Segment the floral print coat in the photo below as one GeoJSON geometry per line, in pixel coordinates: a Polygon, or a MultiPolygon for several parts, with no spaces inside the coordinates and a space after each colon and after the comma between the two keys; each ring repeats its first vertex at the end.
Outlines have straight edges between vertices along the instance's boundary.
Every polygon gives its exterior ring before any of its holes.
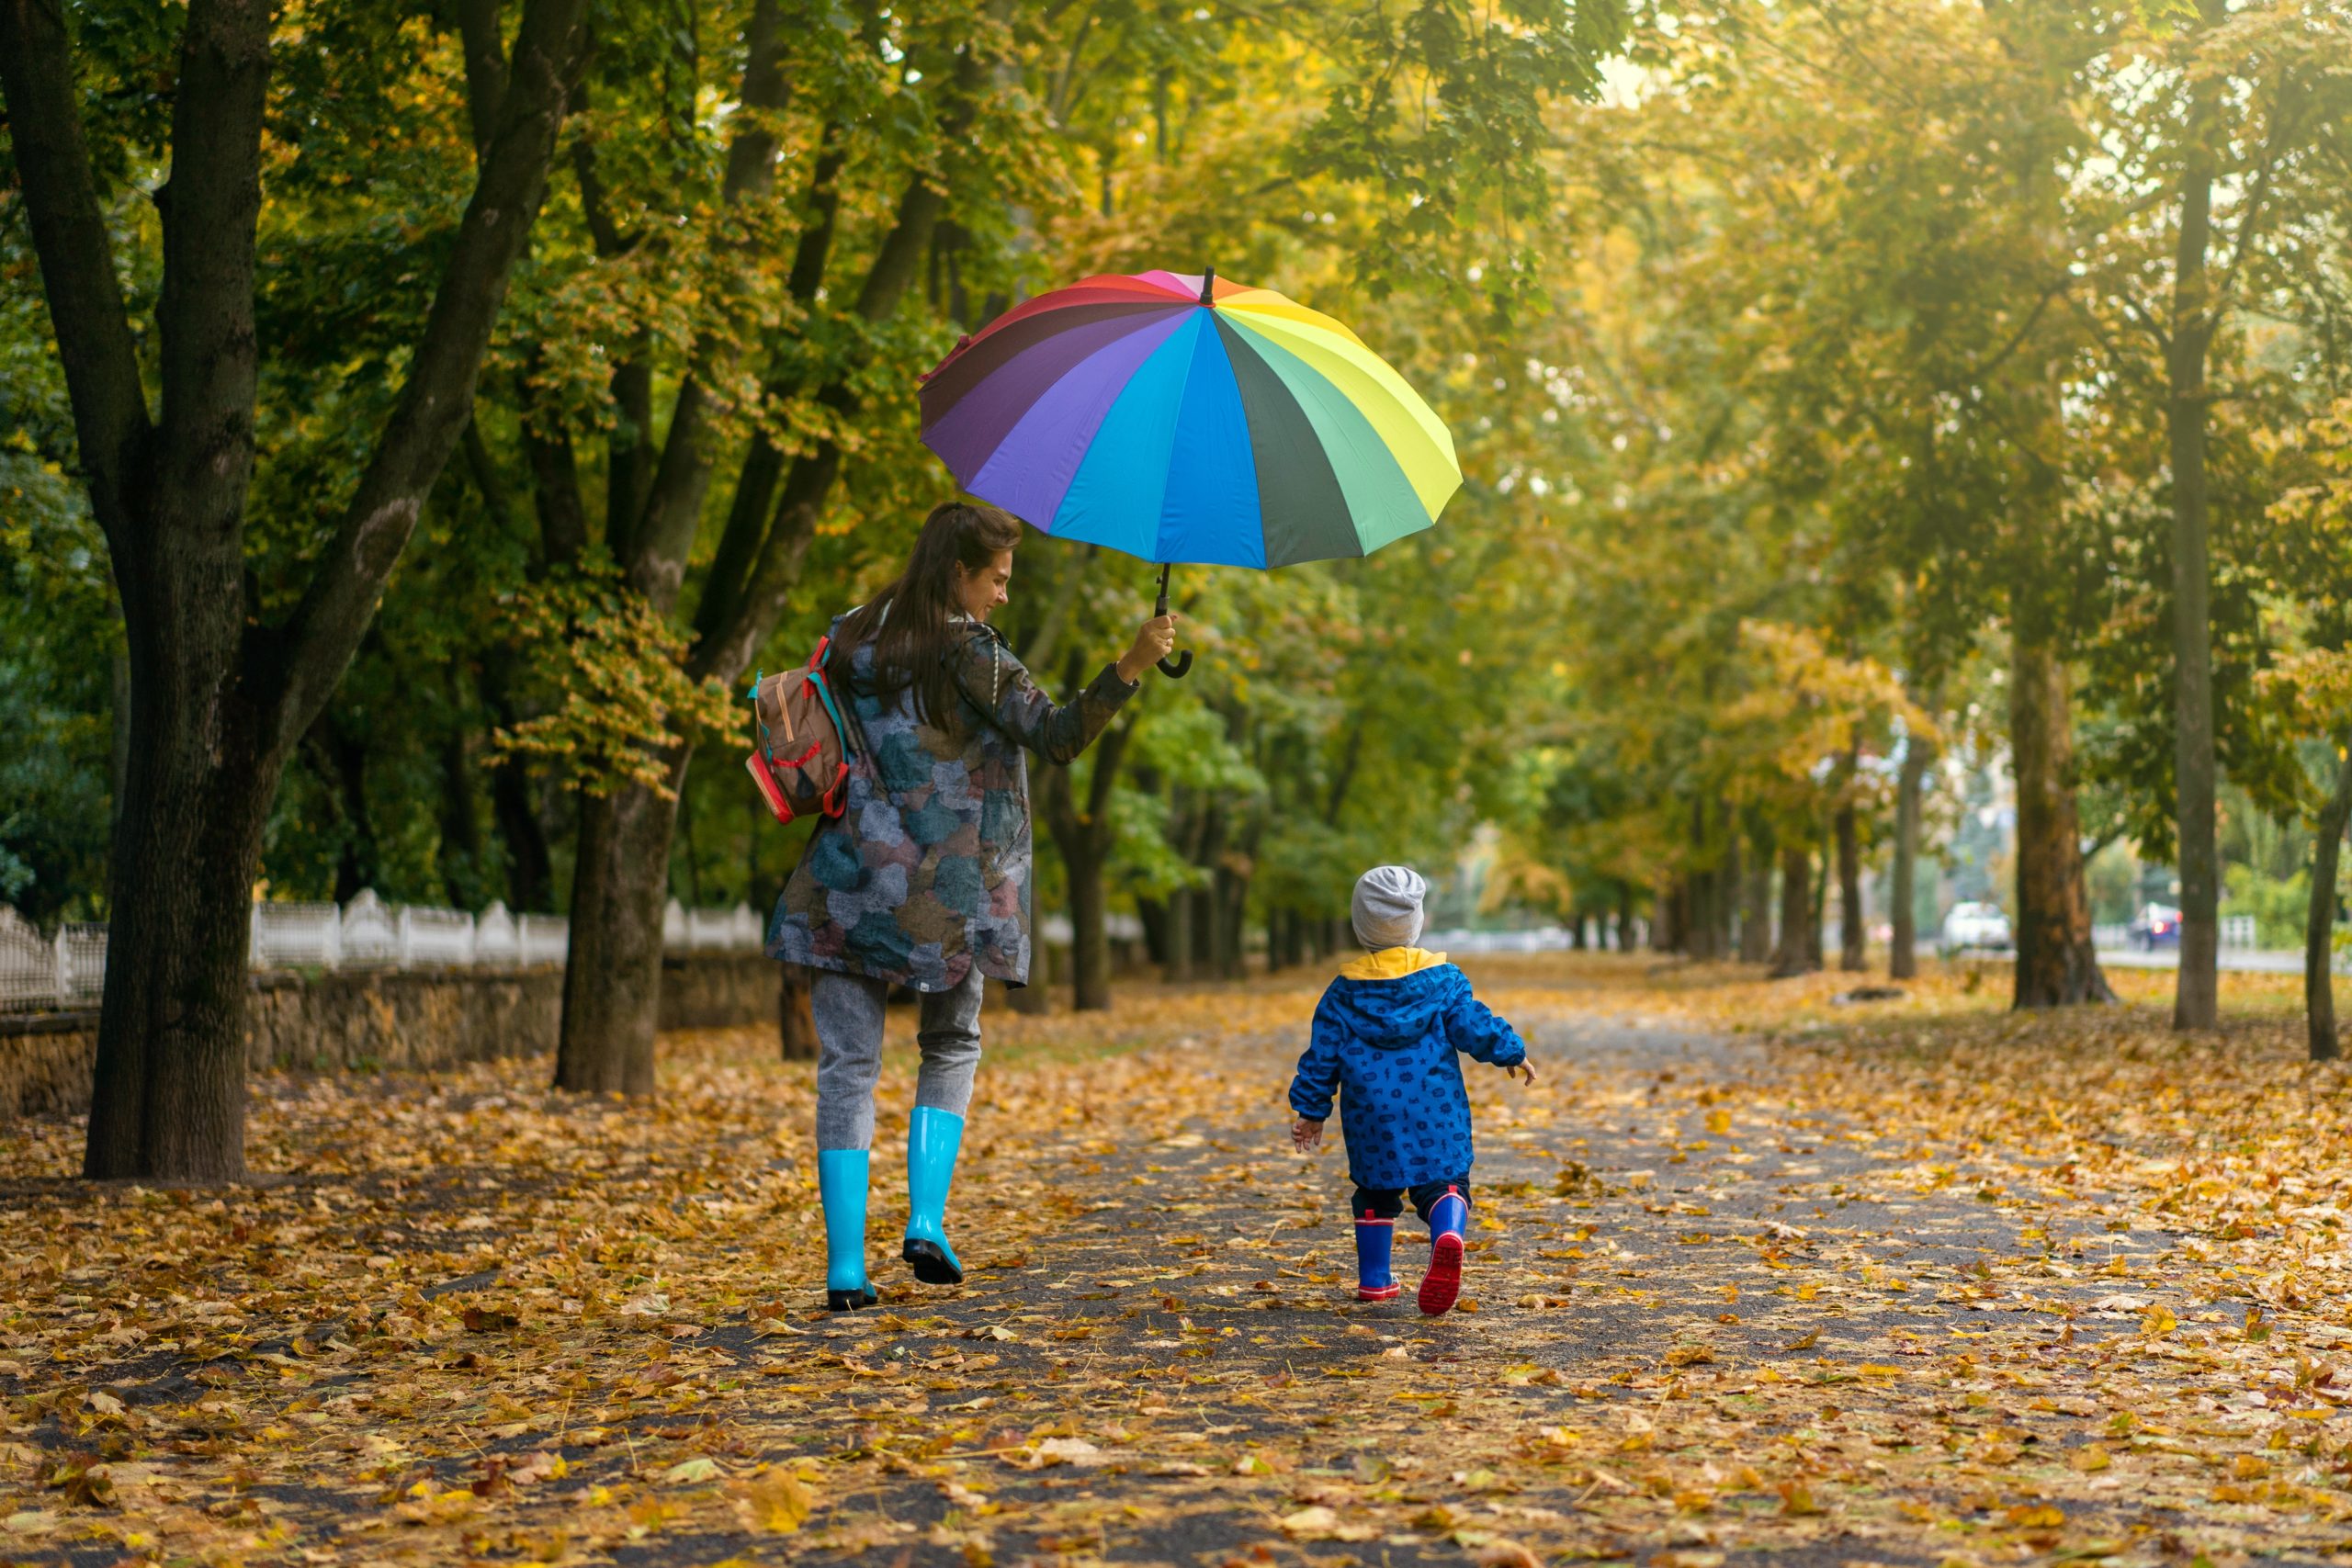
{"type": "Polygon", "coordinates": [[[976,964],[985,976],[1025,985],[1031,958],[1032,826],[1024,748],[1055,763],[1069,763],[1096,739],[1136,690],[1107,665],[1073,703],[1055,705],[991,626],[967,621],[950,654],[962,699],[957,728],[942,730],[918,719],[911,689],[883,699],[871,693],[874,646],[868,641],[831,666],[854,702],[865,745],[852,760],[845,808],[841,818],[821,819],[780,899],[764,944],[767,955],[787,963],[877,978],[932,993],[956,988],[976,964]]]}

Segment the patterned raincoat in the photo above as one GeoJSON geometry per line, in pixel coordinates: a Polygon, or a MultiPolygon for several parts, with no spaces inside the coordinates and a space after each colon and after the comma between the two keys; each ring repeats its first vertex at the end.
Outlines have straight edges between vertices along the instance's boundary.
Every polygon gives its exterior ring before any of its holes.
{"type": "Polygon", "coordinates": [[[1032,823],[1023,747],[1052,762],[1068,764],[1091,744],[1136,690],[1107,665],[1073,703],[1057,707],[991,626],[966,621],[950,653],[962,698],[961,724],[951,733],[919,721],[910,688],[883,699],[871,692],[874,648],[870,641],[831,666],[854,699],[866,748],[853,760],[842,816],[820,820],[780,899],[764,944],[768,956],[804,966],[872,976],[931,993],[955,988],[976,963],[986,976],[1025,985],[1031,956],[1032,823]]]}
{"type": "Polygon", "coordinates": [[[1381,950],[1349,964],[1328,987],[1313,1019],[1309,1047],[1300,1059],[1288,1100],[1298,1115],[1317,1122],[1328,1119],[1337,1094],[1351,1178],[1364,1189],[1385,1191],[1467,1177],[1475,1158],[1470,1111],[1458,1055],[1506,1068],[1525,1061],[1525,1045],[1514,1030],[1474,998],[1467,977],[1442,954],[1409,947],[1381,950]]]}

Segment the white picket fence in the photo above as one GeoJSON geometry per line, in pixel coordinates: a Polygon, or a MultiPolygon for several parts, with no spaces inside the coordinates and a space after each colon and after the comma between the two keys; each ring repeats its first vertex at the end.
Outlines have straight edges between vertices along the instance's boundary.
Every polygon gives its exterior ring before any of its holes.
{"type": "MultiPolygon", "coordinates": [[[[362,890],[348,904],[256,901],[250,911],[249,963],[253,968],[417,969],[564,964],[568,954],[569,922],[560,916],[513,915],[497,902],[477,915],[451,908],[385,905],[372,890],[362,890]]],[[[0,904],[0,1011],[93,1005],[103,990],[108,930],[103,924],[69,924],[45,938],[12,908],[0,904]]],[[[664,949],[673,952],[754,952],[764,935],[759,919],[745,903],[728,908],[685,908],[673,898],[664,910],[664,949]]]]}

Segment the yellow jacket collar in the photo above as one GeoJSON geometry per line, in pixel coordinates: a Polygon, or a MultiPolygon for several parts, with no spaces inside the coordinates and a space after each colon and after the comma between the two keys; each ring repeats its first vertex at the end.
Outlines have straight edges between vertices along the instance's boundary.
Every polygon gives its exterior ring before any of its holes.
{"type": "Polygon", "coordinates": [[[1347,964],[1340,972],[1343,977],[1357,981],[1397,979],[1447,963],[1447,955],[1415,947],[1395,947],[1370,953],[1347,964]]]}

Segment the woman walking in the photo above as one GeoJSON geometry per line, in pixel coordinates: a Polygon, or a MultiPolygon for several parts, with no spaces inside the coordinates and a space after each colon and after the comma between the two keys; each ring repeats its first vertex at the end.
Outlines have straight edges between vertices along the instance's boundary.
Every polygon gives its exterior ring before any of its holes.
{"type": "Polygon", "coordinates": [[[1093,741],[1173,642],[1173,615],[1145,621],[1131,648],[1066,706],[1053,705],[988,621],[1006,600],[1020,523],[986,504],[946,502],[929,513],[904,574],[868,604],[835,620],[831,660],[864,734],[841,818],[822,819],[782,895],[765,949],[770,956],[814,970],[811,1000],[819,1039],[817,1138],[820,1195],[827,1233],[829,1308],[838,1311],[874,1305],[864,1257],[869,1166],[887,994],[895,983],[921,992],[919,1081],[909,1133],[908,1185],[910,1213],[901,1255],[924,1283],[960,1284],[963,1269],[944,1232],[944,1215],[979,1054],[983,976],[1024,985],[1031,957],[1032,829],[1023,748],[1065,765],[1093,741]]]}

